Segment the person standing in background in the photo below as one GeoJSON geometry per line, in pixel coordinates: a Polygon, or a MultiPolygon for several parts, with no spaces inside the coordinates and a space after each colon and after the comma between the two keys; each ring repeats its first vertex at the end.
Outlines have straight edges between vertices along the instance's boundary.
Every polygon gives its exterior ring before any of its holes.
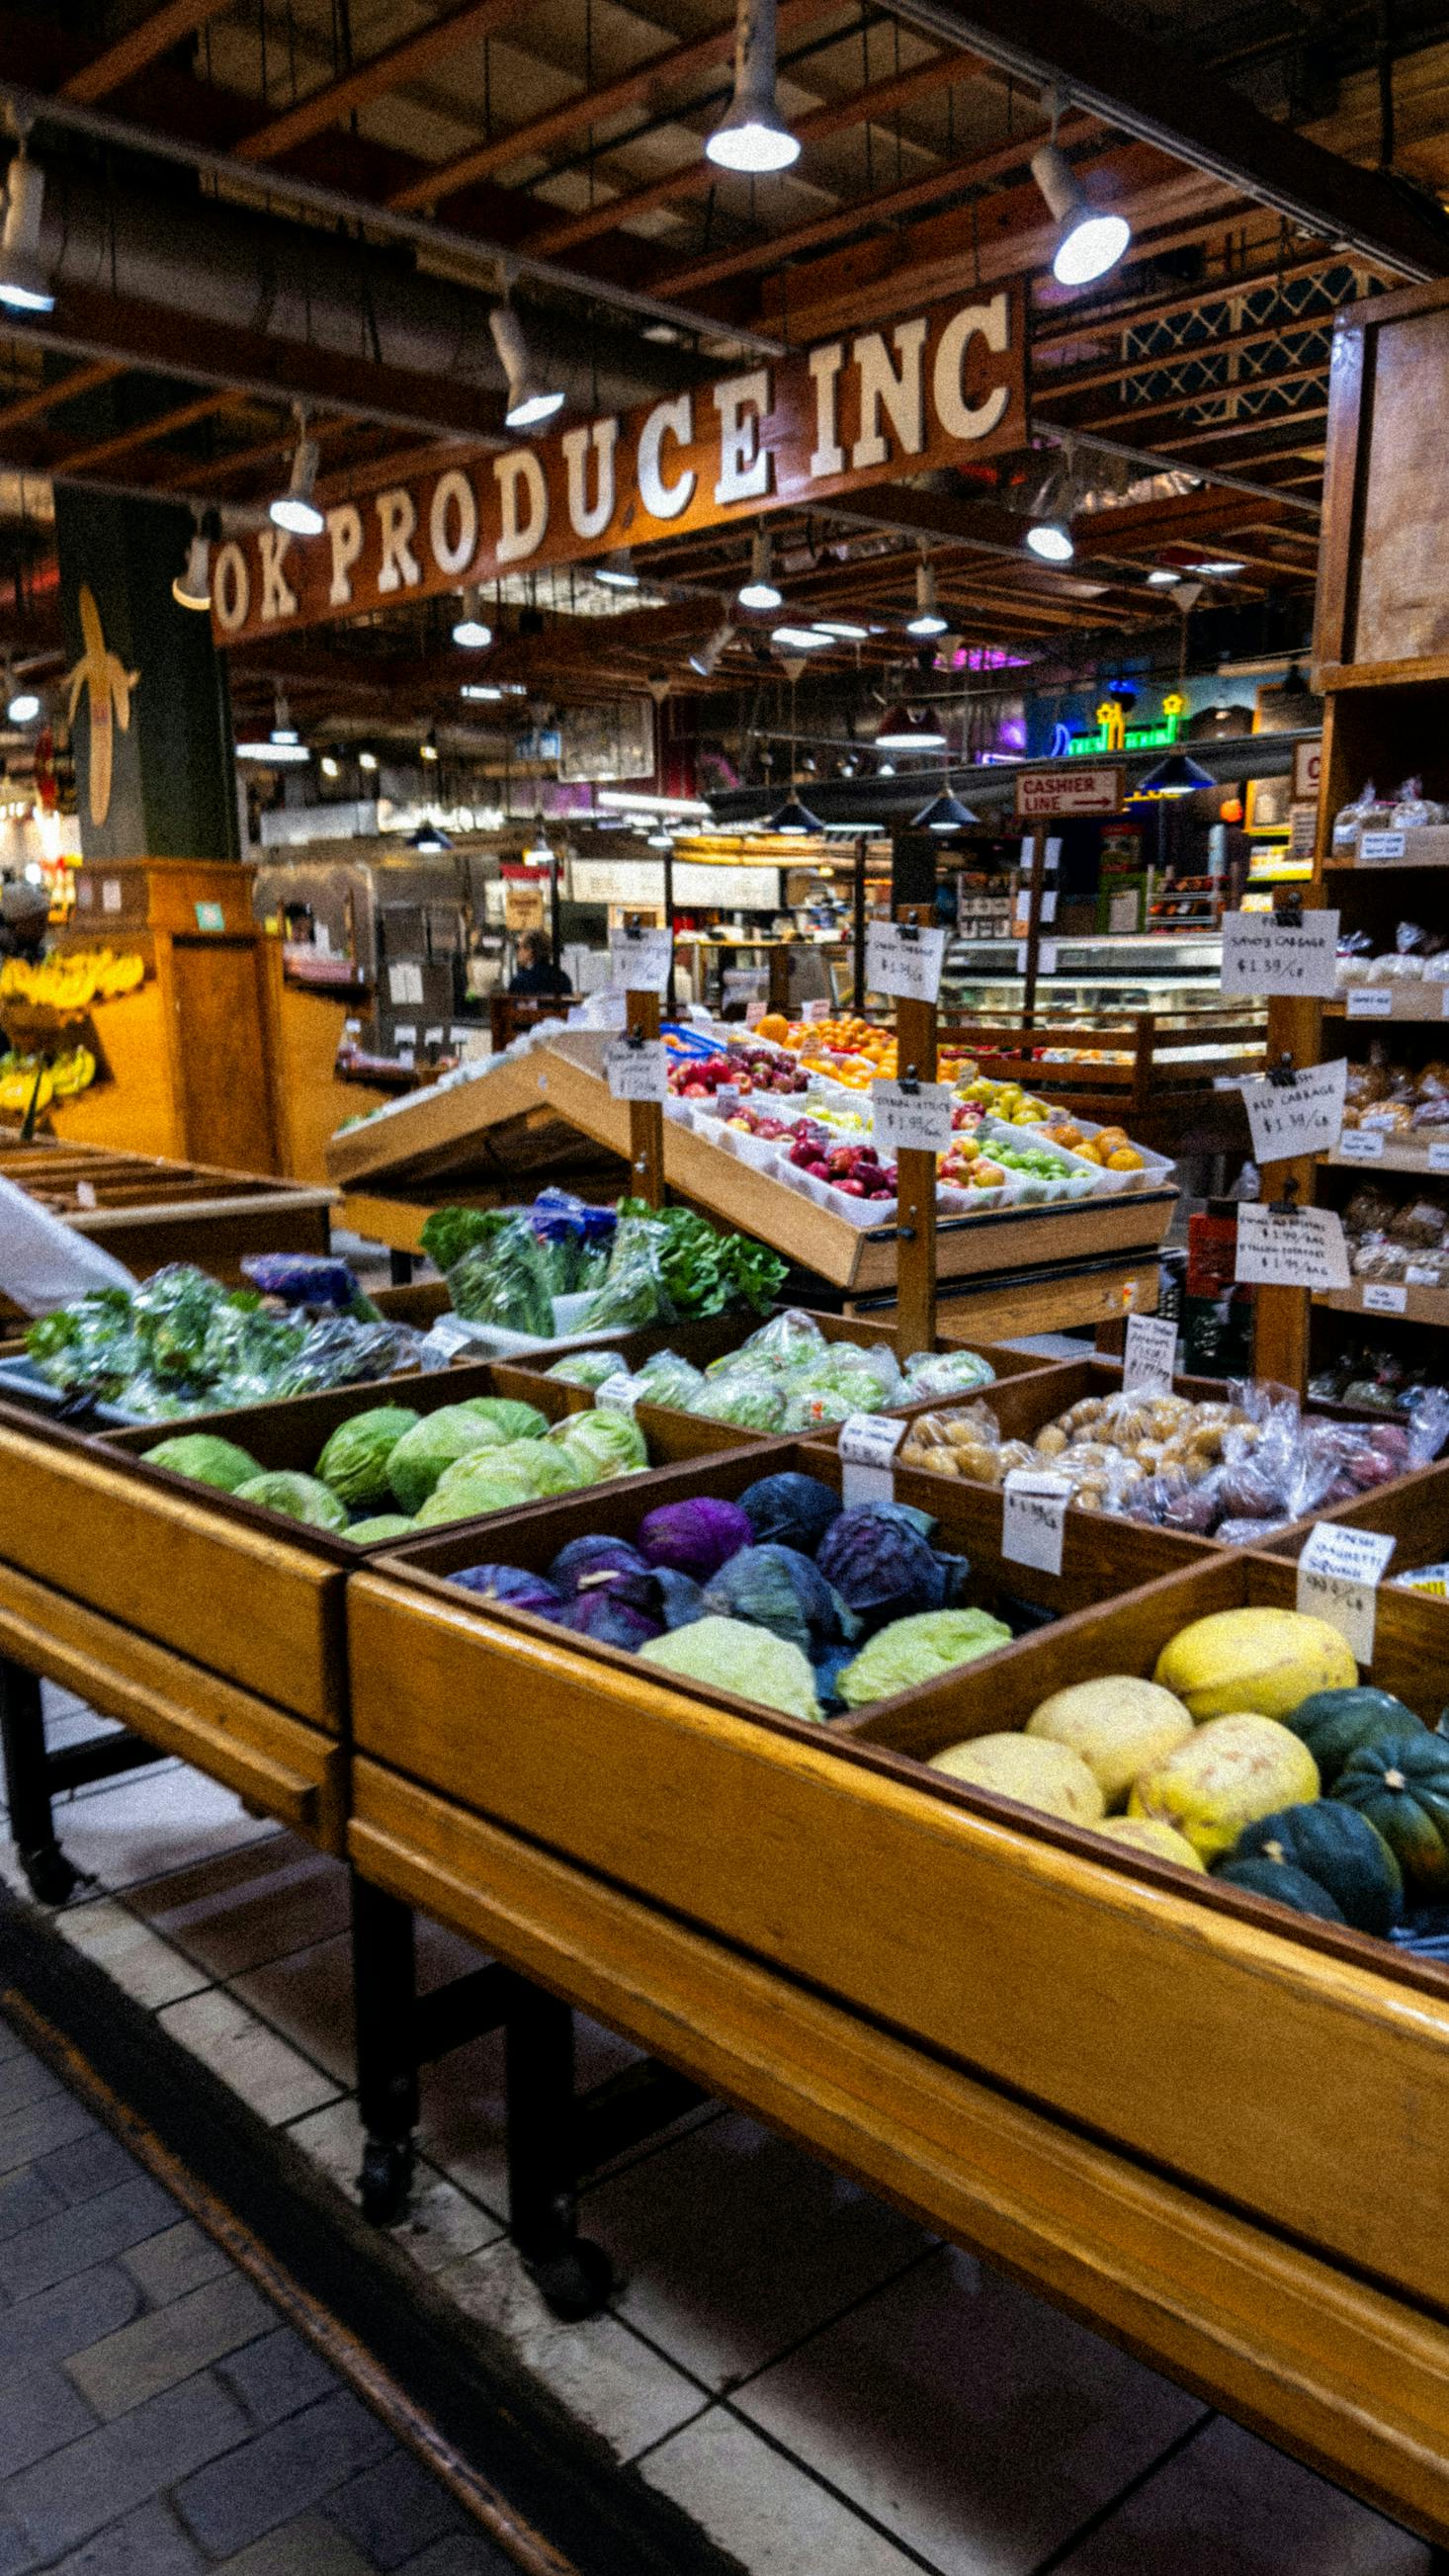
{"type": "Polygon", "coordinates": [[[545,997],[569,995],[573,989],[570,976],[553,961],[548,939],[542,931],[532,930],[520,936],[518,951],[518,964],[507,989],[511,995],[523,997],[545,997]]]}

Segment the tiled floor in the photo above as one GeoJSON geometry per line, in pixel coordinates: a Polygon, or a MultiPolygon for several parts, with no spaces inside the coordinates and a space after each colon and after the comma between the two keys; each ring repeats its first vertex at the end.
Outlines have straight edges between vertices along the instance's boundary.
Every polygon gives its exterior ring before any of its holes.
{"type": "MultiPolygon", "coordinates": [[[[489,2039],[444,2061],[425,2078],[419,2190],[397,2240],[470,2312],[501,2331],[555,2397],[758,2576],[1250,2576],[1428,2576],[1428,2550],[1110,2346],[737,2115],[706,2107],[592,2183],[584,2223],[615,2259],[619,2281],[608,2313],[584,2325],[562,2326],[540,2302],[505,2240],[500,2042],[489,2039]]],[[[65,1847],[97,1880],[58,1917],[61,1931],[346,2189],[357,2166],[343,1872],[174,1763],[78,1795],[60,1816],[65,1847]]],[[[579,2074],[589,2083],[628,2060],[626,2042],[582,2023],[579,2074]]],[[[424,1979],[438,1981],[474,1955],[452,1935],[429,1929],[420,1943],[424,1979]]],[[[345,2537],[335,2515],[305,2562],[309,2576],[332,2576],[345,2537]]],[[[130,2576],[132,2558],[85,2562],[87,2576],[130,2576]]],[[[170,2560],[141,2552],[135,2576],[170,2576],[170,2560]]],[[[246,2576],[279,2576],[281,2560],[238,2558],[246,2576]]],[[[76,1705],[54,1699],[53,1723],[81,1727],[76,1705]]],[[[9,2123],[0,2091],[0,2168],[9,2123]]]]}
{"type": "Polygon", "coordinates": [[[255,2287],[0,2019],[0,2568],[9,2576],[278,2576],[506,2576],[509,2565],[445,2489],[415,2461],[255,2287]]]}

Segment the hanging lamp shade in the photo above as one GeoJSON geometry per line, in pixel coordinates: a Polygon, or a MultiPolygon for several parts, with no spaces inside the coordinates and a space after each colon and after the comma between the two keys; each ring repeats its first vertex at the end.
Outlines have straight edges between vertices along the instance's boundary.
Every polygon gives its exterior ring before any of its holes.
{"type": "Polygon", "coordinates": [[[970,809],[947,786],[912,818],[911,828],[915,830],[929,830],[943,835],[973,828],[979,824],[979,817],[970,809]]]}
{"type": "Polygon", "coordinates": [[[883,717],[876,736],[877,745],[880,749],[911,751],[940,750],[947,739],[934,720],[921,714],[915,714],[902,702],[891,706],[883,717]]]}
{"type": "Polygon", "coordinates": [[[802,803],[792,784],[791,791],[780,807],[769,818],[766,829],[778,835],[817,836],[824,834],[824,824],[802,803]]]}
{"type": "Polygon", "coordinates": [[[1218,783],[1205,769],[1181,752],[1172,752],[1142,778],[1132,793],[1137,798],[1170,799],[1194,793],[1201,789],[1214,787],[1218,783]]]}

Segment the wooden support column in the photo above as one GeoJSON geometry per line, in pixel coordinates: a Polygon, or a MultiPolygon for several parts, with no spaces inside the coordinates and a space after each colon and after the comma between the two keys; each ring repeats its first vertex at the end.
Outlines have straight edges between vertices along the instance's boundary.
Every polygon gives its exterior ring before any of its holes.
{"type": "MultiPolygon", "coordinates": [[[[936,1219],[938,1164],[935,1153],[911,1151],[898,1153],[898,1305],[897,1352],[902,1357],[934,1347],[936,1336],[936,1219]]],[[[901,999],[896,1004],[898,1077],[933,1084],[937,1077],[937,1003],[901,999]]],[[[902,922],[929,928],[933,917],[931,906],[902,906],[897,916],[902,922]]]]}
{"type": "MultiPolygon", "coordinates": [[[[629,1102],[631,1193],[646,1200],[651,1207],[662,1207],[665,1202],[664,1163],[664,1112],[658,1101],[629,1102]]],[[[659,1040],[661,1025],[660,998],[655,992],[627,991],[625,997],[626,1033],[646,1041],[659,1040]]]]}

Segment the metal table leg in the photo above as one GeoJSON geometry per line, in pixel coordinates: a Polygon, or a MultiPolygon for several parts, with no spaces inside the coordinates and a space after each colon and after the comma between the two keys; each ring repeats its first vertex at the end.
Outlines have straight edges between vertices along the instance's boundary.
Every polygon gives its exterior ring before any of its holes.
{"type": "Polygon", "coordinates": [[[412,1908],[351,1873],[351,1924],[359,2107],[365,2134],[362,2168],[358,2185],[364,2214],[381,2225],[398,2218],[405,2204],[414,2166],[413,2132],[418,2116],[417,2060],[413,2028],[417,2005],[412,1908]]]}
{"type": "Polygon", "coordinates": [[[507,2150],[511,2236],[529,2273],[552,2311],[565,2320],[579,2320],[597,2312],[607,2299],[613,2268],[602,2248],[579,2236],[577,2228],[577,2112],[574,2075],[573,2015],[570,2007],[520,1978],[514,1979],[506,2026],[507,2150]]]}
{"type": "Polygon", "coordinates": [[[39,1902],[60,1906],[74,1889],[79,1875],[56,1841],[51,1802],[51,1785],[45,1741],[40,1680],[8,1658],[0,1658],[0,1740],[3,1746],[12,1833],[27,1881],[39,1902]]]}

